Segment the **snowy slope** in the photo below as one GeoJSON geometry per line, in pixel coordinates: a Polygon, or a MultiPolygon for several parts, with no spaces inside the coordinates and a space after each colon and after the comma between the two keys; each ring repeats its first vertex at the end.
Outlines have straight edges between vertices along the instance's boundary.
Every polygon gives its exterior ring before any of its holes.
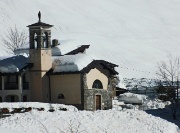
{"type": "MultiPolygon", "coordinates": [[[[70,0],[28,0],[0,0],[0,36],[3,36],[9,27],[14,27],[14,25],[22,29],[25,29],[28,33],[27,25],[37,22],[37,14],[39,10],[42,12],[42,21],[54,25],[52,29],[52,38],[60,39],[61,45],[70,49],[72,47],[76,47],[80,45],[89,44],[91,45],[87,52],[92,53],[101,58],[119,65],[118,71],[123,77],[136,78],[140,78],[144,77],[151,78],[155,78],[156,63],[165,58],[168,53],[172,53],[179,56],[180,42],[180,1],[174,0],[114,0],[70,0]]],[[[1,45],[1,56],[6,54],[3,49],[2,42],[1,45]]]]}
{"type": "Polygon", "coordinates": [[[0,128],[0,131],[3,133],[23,133],[21,131],[17,131],[4,128],[0,128]]]}

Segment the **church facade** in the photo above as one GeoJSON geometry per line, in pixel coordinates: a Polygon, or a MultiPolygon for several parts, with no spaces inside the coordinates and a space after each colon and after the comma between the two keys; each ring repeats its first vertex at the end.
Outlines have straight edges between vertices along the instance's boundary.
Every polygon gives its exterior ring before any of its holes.
{"type": "Polygon", "coordinates": [[[108,109],[112,108],[112,101],[117,83],[117,76],[118,74],[115,69],[118,65],[102,60],[97,60],[89,56],[83,51],[90,46],[83,46],[70,52],[65,55],[60,55],[52,56],[51,31],[52,25],[41,22],[41,16],[39,13],[39,22],[27,26],[29,29],[29,56],[17,55],[0,60],[0,102],[42,102],[57,103],[69,105],[73,105],[82,110],[93,110],[108,109]]]}

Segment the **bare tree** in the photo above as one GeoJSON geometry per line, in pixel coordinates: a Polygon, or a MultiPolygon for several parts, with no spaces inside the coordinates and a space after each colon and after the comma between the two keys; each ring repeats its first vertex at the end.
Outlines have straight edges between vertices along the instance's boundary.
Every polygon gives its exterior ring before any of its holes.
{"type": "Polygon", "coordinates": [[[172,113],[173,119],[175,119],[177,118],[179,99],[178,93],[179,85],[180,66],[179,61],[179,57],[173,57],[171,54],[170,56],[169,54],[168,59],[165,63],[165,61],[161,61],[158,65],[157,73],[156,73],[160,82],[159,81],[159,86],[157,90],[157,92],[161,94],[161,96],[163,96],[165,97],[164,100],[168,100],[171,101],[171,105],[170,106],[172,113]]]}
{"type": "Polygon", "coordinates": [[[27,43],[27,33],[26,35],[25,31],[21,31],[15,26],[14,28],[10,27],[12,28],[8,28],[10,29],[6,32],[4,37],[2,37],[2,40],[6,48],[6,51],[11,54],[13,54],[15,49],[19,48],[23,46],[27,43]]]}

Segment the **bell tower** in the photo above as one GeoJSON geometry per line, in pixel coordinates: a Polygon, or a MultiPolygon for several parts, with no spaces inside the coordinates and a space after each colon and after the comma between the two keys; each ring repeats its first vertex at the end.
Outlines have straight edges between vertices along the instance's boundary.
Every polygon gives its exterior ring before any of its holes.
{"type": "Polygon", "coordinates": [[[50,70],[52,66],[51,39],[51,27],[53,27],[53,25],[51,25],[41,22],[41,14],[39,11],[38,16],[39,20],[38,22],[27,26],[29,29],[29,49],[29,63],[33,63],[33,67],[30,70],[30,81],[31,97],[31,101],[36,102],[48,102],[49,97],[48,78],[46,75],[46,72],[50,70]]]}

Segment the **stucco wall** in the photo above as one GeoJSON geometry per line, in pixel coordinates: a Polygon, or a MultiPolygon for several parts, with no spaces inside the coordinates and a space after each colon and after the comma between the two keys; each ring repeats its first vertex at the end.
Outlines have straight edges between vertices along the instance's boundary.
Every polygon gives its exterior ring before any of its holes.
{"type": "Polygon", "coordinates": [[[51,59],[52,61],[51,57],[52,59],[51,55],[52,51],[51,53],[51,49],[30,49],[29,53],[30,53],[29,61],[30,63],[34,63],[33,66],[34,64],[33,68],[30,69],[32,70],[36,70],[47,71],[52,67],[52,63],[51,59]]]}
{"type": "Polygon", "coordinates": [[[30,81],[31,95],[31,99],[34,103],[34,101],[39,102],[48,102],[49,100],[49,83],[48,78],[45,74],[47,73],[45,72],[40,72],[38,71],[34,72],[36,71],[31,71],[30,74],[30,81]]]}
{"type": "Polygon", "coordinates": [[[72,104],[81,104],[81,78],[80,74],[68,74],[64,75],[52,75],[50,76],[51,92],[51,101],[54,103],[72,104]],[[62,93],[64,95],[65,99],[58,99],[58,95],[62,93]]]}
{"type": "Polygon", "coordinates": [[[97,79],[101,81],[103,86],[103,89],[107,90],[108,86],[108,80],[109,74],[108,70],[104,69],[103,70],[103,66],[99,65],[95,68],[90,70],[89,73],[86,74],[87,84],[88,89],[92,89],[93,82],[97,79]]]}
{"type": "Polygon", "coordinates": [[[34,65],[30,70],[30,81],[31,95],[31,99],[32,101],[41,102],[48,102],[49,100],[49,94],[48,87],[49,89],[48,81],[48,77],[45,75],[48,70],[52,67],[51,50],[52,49],[30,49],[30,58],[29,56],[30,63],[34,63],[34,65]]]}

